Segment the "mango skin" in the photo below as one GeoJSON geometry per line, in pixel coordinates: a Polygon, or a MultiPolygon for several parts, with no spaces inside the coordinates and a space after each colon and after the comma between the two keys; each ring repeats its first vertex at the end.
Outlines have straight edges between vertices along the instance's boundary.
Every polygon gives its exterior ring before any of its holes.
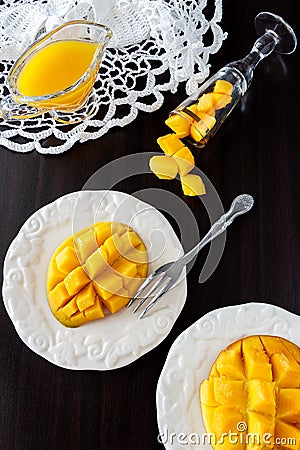
{"type": "Polygon", "coordinates": [[[222,433],[238,432],[237,425],[239,421],[246,422],[247,429],[239,443],[232,446],[226,442],[225,450],[232,450],[236,448],[243,450],[291,449],[300,450],[300,348],[291,342],[275,336],[249,336],[233,343],[221,352],[213,364],[208,379],[202,382],[199,389],[201,410],[206,432],[211,433],[216,437],[216,443],[211,442],[214,449],[220,450],[222,446],[217,443],[222,433]],[[284,438],[286,443],[291,438],[296,438],[296,444],[286,444],[282,446],[263,446],[263,437],[266,433],[272,436],[272,442],[277,438],[284,438]],[[261,445],[257,445],[257,441],[246,444],[246,431],[250,434],[257,434],[260,438],[261,445]]]}
{"type": "Polygon", "coordinates": [[[147,274],[148,264],[147,250],[139,235],[126,225],[113,222],[99,222],[70,236],[56,249],[52,256],[48,267],[46,287],[47,291],[48,303],[53,314],[62,325],[69,327],[76,327],[91,321],[106,317],[108,313],[114,314],[126,305],[142,283],[147,274]]]}

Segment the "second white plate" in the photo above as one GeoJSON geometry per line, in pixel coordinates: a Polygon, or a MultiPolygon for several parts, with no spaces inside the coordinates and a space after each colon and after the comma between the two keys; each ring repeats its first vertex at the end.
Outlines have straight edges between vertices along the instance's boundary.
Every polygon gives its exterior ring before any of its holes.
{"type": "Polygon", "coordinates": [[[280,336],[300,345],[300,317],[276,306],[262,303],[250,303],[241,305],[222,308],[208,313],[183,332],[174,342],[170,350],[157,385],[157,415],[159,430],[158,440],[164,444],[167,450],[194,450],[200,448],[212,449],[205,439],[205,431],[200,410],[199,391],[200,383],[208,377],[211,367],[221,350],[231,343],[246,336],[258,334],[264,334],[280,336]]]}
{"type": "Polygon", "coordinates": [[[36,353],[56,365],[71,369],[83,369],[106,370],[119,368],[132,362],[155,347],[167,336],[183,307],[186,299],[186,277],[159,302],[149,315],[140,320],[133,314],[131,309],[124,308],[116,314],[73,329],[64,327],[53,316],[48,305],[46,291],[46,278],[47,268],[51,257],[58,245],[75,231],[99,221],[116,221],[129,224],[141,236],[147,248],[150,263],[148,272],[150,273],[162,264],[178,258],[183,252],[180,242],[169,223],[160,212],[153,207],[129,195],[114,191],[80,191],[64,196],[34,213],[24,224],[8,250],[4,264],[3,298],[6,309],[19,335],[26,345],[36,353]]]}

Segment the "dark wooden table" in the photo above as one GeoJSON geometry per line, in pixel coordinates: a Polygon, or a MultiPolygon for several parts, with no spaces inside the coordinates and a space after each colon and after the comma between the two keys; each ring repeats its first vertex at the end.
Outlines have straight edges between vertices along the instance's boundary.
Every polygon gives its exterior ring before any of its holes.
{"type": "MultiPolygon", "coordinates": [[[[256,69],[252,86],[241,107],[237,108],[204,152],[197,152],[197,164],[213,182],[226,208],[238,193],[249,192],[255,197],[255,207],[251,213],[236,222],[229,231],[223,257],[217,269],[205,284],[198,285],[198,276],[207,254],[201,254],[188,277],[188,296],[185,307],[168,337],[155,349],[132,364],[121,369],[107,372],[67,370],[54,366],[28,349],[18,337],[2,303],[0,305],[0,399],[0,450],[83,449],[87,450],[162,449],[162,445],[157,442],[157,429],[155,397],[156,384],[168,351],[177,336],[205,313],[219,307],[255,301],[279,305],[294,313],[300,313],[299,212],[299,143],[300,139],[299,110],[300,101],[299,80],[299,50],[292,55],[284,56],[272,55],[256,69]]],[[[81,189],[88,178],[104,164],[123,155],[145,151],[158,151],[155,138],[166,133],[164,122],[169,110],[183,99],[184,93],[182,88],[176,95],[167,94],[162,109],[152,114],[140,113],[137,119],[127,127],[113,129],[101,139],[79,144],[61,156],[42,156],[35,152],[23,155],[1,148],[0,183],[0,200],[1,204],[0,227],[1,233],[0,250],[2,262],[9,245],[26,219],[36,210],[64,194],[81,189]]],[[[253,19],[260,10],[269,10],[280,14],[292,25],[299,37],[297,0],[254,0],[250,1],[224,0],[224,16],[221,27],[228,32],[228,37],[219,53],[211,58],[211,74],[228,61],[240,58],[247,53],[255,38],[253,19]]],[[[171,190],[183,198],[196,216],[202,235],[207,229],[209,222],[202,204],[198,198],[184,198],[177,183],[166,183],[150,177],[127,179],[116,187],[129,194],[139,189],[154,186],[171,190]]]]}

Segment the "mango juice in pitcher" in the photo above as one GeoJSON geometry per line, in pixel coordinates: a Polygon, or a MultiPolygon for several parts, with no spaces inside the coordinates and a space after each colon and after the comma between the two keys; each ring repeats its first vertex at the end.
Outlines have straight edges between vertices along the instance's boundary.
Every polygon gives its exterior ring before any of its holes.
{"type": "MultiPolygon", "coordinates": [[[[32,45],[18,60],[13,67],[9,76],[8,82],[11,94],[0,103],[0,111],[5,119],[18,119],[34,117],[48,111],[55,119],[60,120],[59,112],[70,113],[71,118],[67,123],[72,123],[72,114],[84,107],[93,87],[99,68],[105,47],[112,34],[106,26],[86,21],[71,21],[59,27],[32,45]]],[[[85,114],[75,114],[74,122],[86,119],[85,114]]]]}
{"type": "MultiPolygon", "coordinates": [[[[89,68],[93,60],[94,55],[98,47],[98,44],[87,42],[83,42],[72,40],[64,40],[50,43],[32,56],[25,65],[18,76],[16,84],[19,91],[22,96],[31,97],[42,97],[59,92],[61,92],[71,86],[83,76],[89,68]]],[[[63,108],[69,109],[81,104],[84,100],[90,89],[93,84],[96,73],[95,68],[83,83],[74,89],[68,94],[64,93],[52,99],[37,101],[35,106],[44,107],[56,107],[59,105],[63,108]]]]}

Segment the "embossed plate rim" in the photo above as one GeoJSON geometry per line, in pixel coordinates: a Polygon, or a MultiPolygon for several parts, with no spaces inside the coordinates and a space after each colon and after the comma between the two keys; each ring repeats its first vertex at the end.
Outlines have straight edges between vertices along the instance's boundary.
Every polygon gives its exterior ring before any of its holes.
{"type": "Polygon", "coordinates": [[[232,342],[246,336],[253,334],[261,334],[276,335],[286,338],[300,346],[300,317],[280,307],[267,303],[251,302],[243,304],[224,307],[208,312],[180,334],[173,343],[169,351],[157,384],[156,396],[157,418],[159,433],[159,438],[167,450],[180,450],[211,449],[212,447],[206,443],[201,442],[202,437],[205,432],[200,409],[198,390],[200,384],[209,374],[210,369],[219,352],[232,342]],[[181,440],[188,443],[178,443],[178,437],[180,433],[186,434],[187,438],[181,437],[181,440]],[[184,349],[188,348],[191,352],[189,357],[184,349]],[[227,329],[221,328],[218,324],[226,325],[227,329]],[[269,321],[269,329],[265,324],[265,320],[269,321]],[[171,433],[176,433],[175,437],[171,438],[171,433]],[[200,436],[200,446],[196,441],[200,436]],[[199,356],[199,367],[196,360],[199,356]],[[241,321],[244,313],[244,323],[241,321]],[[209,331],[215,329],[215,334],[209,331]],[[196,437],[190,434],[196,432],[196,437]],[[189,442],[193,440],[196,444],[189,442]],[[194,386],[189,386],[190,382],[194,386]],[[188,394],[183,394],[184,390],[188,394]]]}
{"type": "MultiPolygon", "coordinates": [[[[82,217],[90,223],[97,216],[97,220],[110,220],[122,202],[126,200],[126,208],[120,209],[121,216],[130,220],[134,216],[134,223],[143,223],[135,230],[148,242],[143,234],[148,236],[153,229],[153,223],[157,224],[170,240],[165,252],[154,263],[150,270],[166,261],[174,250],[181,253],[182,247],[173,229],[167,219],[153,206],[123,192],[122,191],[80,191],[67,194],[40,208],[27,219],[12,242],[6,254],[3,270],[3,299],[5,307],[18,335],[27,346],[41,357],[58,366],[75,370],[111,370],[129,364],[157,346],[168,335],[183,307],[186,299],[186,279],[167,294],[166,301],[157,306],[149,316],[142,320],[138,320],[136,315],[133,316],[130,310],[125,308],[116,315],[108,317],[101,327],[101,320],[88,323],[78,328],[66,328],[57,321],[50,311],[46,297],[45,278],[37,277],[37,283],[33,284],[34,276],[42,271],[42,267],[46,268],[53,252],[58,244],[72,233],[71,227],[74,208],[78,198],[84,199],[79,208],[83,208],[82,217]],[[99,198],[104,199],[105,208],[98,211],[99,198]],[[145,216],[133,215],[141,210],[149,220],[144,220],[145,216]],[[114,332],[119,340],[113,341],[114,332]],[[44,249],[43,239],[47,243],[44,249]]],[[[155,246],[155,236],[150,239],[155,246]]]]}

